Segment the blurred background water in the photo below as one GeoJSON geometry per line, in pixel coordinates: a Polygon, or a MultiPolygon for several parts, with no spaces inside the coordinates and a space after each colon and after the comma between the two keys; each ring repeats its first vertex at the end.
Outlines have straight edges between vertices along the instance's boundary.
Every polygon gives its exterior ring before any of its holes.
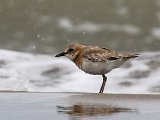
{"type": "Polygon", "coordinates": [[[160,50],[160,8],[160,0],[136,0],[132,1],[124,0],[103,0],[99,1],[95,0],[90,1],[90,0],[81,1],[69,0],[4,0],[0,0],[0,17],[1,15],[0,24],[0,46],[2,49],[6,49],[22,51],[26,52],[47,53],[52,54],[64,49],[65,46],[73,42],[94,45],[104,46],[119,50],[140,51],[147,51],[160,50]]]}
{"type": "MultiPolygon", "coordinates": [[[[77,90],[78,92],[82,88],[76,89],[76,83],[73,83],[72,89],[62,89],[65,87],[54,87],[61,81],[73,81],[71,80],[81,77],[72,77],[78,74],[64,77],[61,73],[68,75],[72,71],[80,71],[75,68],[68,70],[67,68],[74,65],[62,60],[58,67],[54,65],[57,64],[57,59],[53,58],[53,55],[63,50],[67,45],[73,43],[78,43],[92,45],[96,45],[111,48],[115,50],[138,52],[142,53],[143,58],[140,58],[138,63],[132,63],[142,67],[139,66],[130,73],[124,72],[120,69],[123,82],[117,83],[121,86],[128,88],[121,92],[127,92],[129,86],[132,92],[132,86],[143,85],[135,80],[134,85],[131,78],[138,79],[147,78],[152,72],[156,76],[160,73],[156,73],[159,65],[159,60],[160,60],[158,51],[160,51],[160,0],[133,0],[135,1],[127,0],[87,0],[83,1],[71,0],[0,0],[0,48],[8,51],[1,50],[0,55],[1,55],[0,62],[1,66],[0,77],[1,81],[0,86],[0,90],[20,90],[43,91],[72,91],[77,90]],[[147,61],[148,66],[143,67],[142,60],[147,61]],[[37,72],[40,68],[46,70],[37,72]],[[65,63],[70,66],[64,67],[63,65],[65,63]],[[130,75],[129,79],[123,74],[130,75]],[[20,53],[15,53],[12,51],[19,51],[20,53]],[[35,56],[31,56],[35,53],[39,55],[35,56]],[[44,87],[49,87],[53,89],[47,89],[44,87]],[[43,90],[38,88],[43,86],[43,90]],[[43,56],[36,57],[41,54],[43,56]],[[143,68],[141,72],[139,68],[143,68]],[[29,53],[27,55],[23,53],[29,53]]],[[[150,86],[149,91],[152,92],[160,92],[160,86],[160,78],[151,77],[147,79],[155,79],[156,82],[150,86]],[[151,88],[155,88],[155,90],[151,90],[151,88]]],[[[93,87],[93,93],[95,88],[95,86],[100,87],[101,82],[97,81],[93,87]]],[[[110,77],[115,80],[114,76],[118,73],[113,72],[110,77]]],[[[88,91],[87,87],[83,83],[84,89],[81,91],[88,91]]],[[[114,86],[108,91],[116,91],[114,86]]],[[[85,73],[81,72],[77,75],[81,76],[85,73]]],[[[145,92],[146,89],[141,91],[141,92],[145,92]]],[[[119,76],[115,79],[119,79],[119,76]]]]}

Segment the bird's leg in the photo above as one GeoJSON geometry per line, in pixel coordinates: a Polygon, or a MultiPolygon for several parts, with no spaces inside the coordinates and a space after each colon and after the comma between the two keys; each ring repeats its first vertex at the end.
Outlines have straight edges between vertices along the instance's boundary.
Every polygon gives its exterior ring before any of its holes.
{"type": "Polygon", "coordinates": [[[107,76],[106,78],[105,74],[102,75],[103,79],[103,82],[101,87],[99,93],[103,93],[104,89],[107,79],[107,76]]]}

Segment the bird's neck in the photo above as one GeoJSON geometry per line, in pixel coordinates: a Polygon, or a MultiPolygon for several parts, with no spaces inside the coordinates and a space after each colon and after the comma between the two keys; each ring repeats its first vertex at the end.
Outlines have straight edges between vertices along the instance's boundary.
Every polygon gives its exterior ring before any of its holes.
{"type": "Polygon", "coordinates": [[[77,53],[73,60],[72,60],[80,69],[82,66],[82,53],[81,52],[77,52],[77,53]]]}

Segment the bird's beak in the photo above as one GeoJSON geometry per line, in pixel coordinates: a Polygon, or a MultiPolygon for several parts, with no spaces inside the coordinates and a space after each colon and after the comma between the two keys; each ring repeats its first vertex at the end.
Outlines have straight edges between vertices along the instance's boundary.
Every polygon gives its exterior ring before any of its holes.
{"type": "Polygon", "coordinates": [[[58,57],[65,56],[66,52],[63,52],[58,54],[54,57],[58,57]]]}

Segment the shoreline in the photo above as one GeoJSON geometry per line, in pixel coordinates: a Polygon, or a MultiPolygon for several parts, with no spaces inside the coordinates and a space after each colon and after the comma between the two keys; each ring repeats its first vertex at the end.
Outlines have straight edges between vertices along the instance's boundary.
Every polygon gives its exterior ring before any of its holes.
{"type": "Polygon", "coordinates": [[[61,93],[57,92],[53,93],[53,92],[44,93],[36,92],[4,92],[0,91],[0,115],[4,120],[17,119],[25,120],[29,119],[40,120],[44,120],[45,117],[49,120],[72,120],[78,118],[85,118],[91,120],[96,118],[98,120],[102,120],[107,119],[109,116],[111,120],[121,119],[126,120],[131,117],[131,120],[133,119],[150,120],[150,119],[155,120],[160,119],[160,112],[160,94],[110,94],[106,93],[102,94],[94,93],[80,93],[68,92],[70,93],[62,92],[61,93]]]}

